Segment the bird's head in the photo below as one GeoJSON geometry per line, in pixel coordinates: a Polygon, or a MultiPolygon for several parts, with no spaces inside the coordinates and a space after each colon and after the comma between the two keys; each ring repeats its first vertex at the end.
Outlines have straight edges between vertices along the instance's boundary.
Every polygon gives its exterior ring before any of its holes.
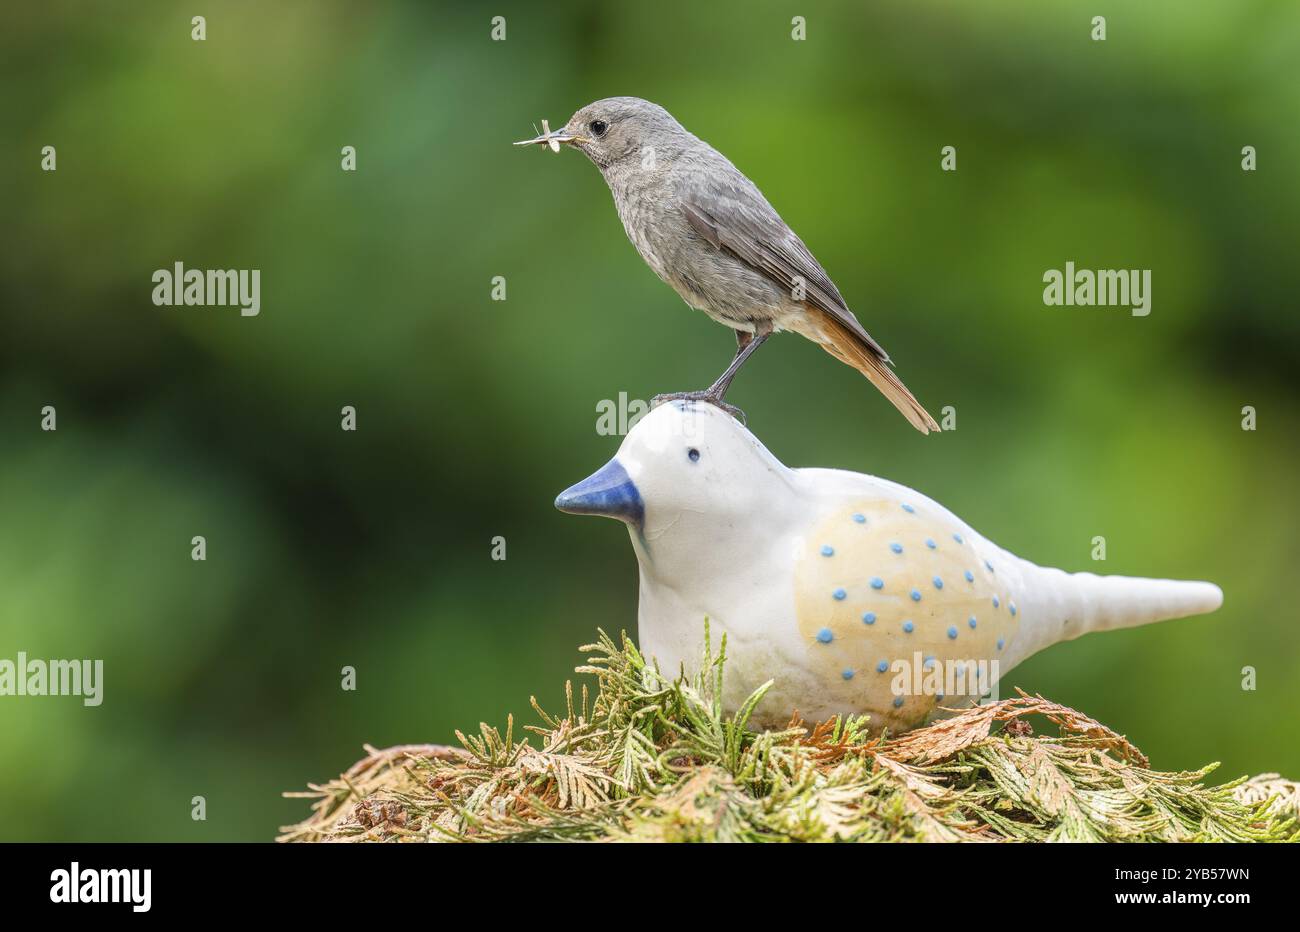
{"type": "Polygon", "coordinates": [[[568,145],[580,150],[601,169],[632,160],[643,166],[656,164],[663,160],[670,160],[690,136],[668,111],[656,104],[636,97],[611,97],[594,102],[579,109],[561,129],[520,142],[516,145],[549,145],[553,143],[568,145]]]}
{"type": "Polygon", "coordinates": [[[792,507],[790,472],[737,420],[711,404],[676,401],[657,406],[629,431],[616,456],[596,473],[561,493],[555,503],[559,510],[576,514],[597,514],[616,518],[630,525],[637,540],[653,560],[690,556],[702,547],[733,551],[749,545],[757,524],[769,528],[778,524],[784,512],[792,507]]]}

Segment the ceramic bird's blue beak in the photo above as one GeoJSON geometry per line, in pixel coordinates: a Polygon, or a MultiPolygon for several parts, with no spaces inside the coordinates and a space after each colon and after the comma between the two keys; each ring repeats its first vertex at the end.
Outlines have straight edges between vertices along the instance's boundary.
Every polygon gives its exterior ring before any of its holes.
{"type": "Polygon", "coordinates": [[[603,515],[621,520],[640,529],[644,520],[644,504],[639,491],[618,459],[614,458],[594,474],[561,493],[555,501],[555,507],[565,513],[603,515]]]}

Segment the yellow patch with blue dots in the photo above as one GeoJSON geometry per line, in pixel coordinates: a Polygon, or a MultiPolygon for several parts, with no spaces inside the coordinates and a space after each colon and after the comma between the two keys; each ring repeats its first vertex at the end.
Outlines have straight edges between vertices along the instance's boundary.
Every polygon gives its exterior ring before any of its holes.
{"type": "Polygon", "coordinates": [[[895,696],[890,688],[896,659],[912,663],[919,652],[927,670],[932,664],[997,659],[1017,622],[1014,600],[999,589],[995,566],[948,513],[890,498],[859,500],[829,515],[813,528],[796,557],[794,587],[797,624],[818,672],[828,682],[840,681],[840,695],[847,689],[858,707],[906,718],[919,718],[939,701],[942,694],[895,696]]]}

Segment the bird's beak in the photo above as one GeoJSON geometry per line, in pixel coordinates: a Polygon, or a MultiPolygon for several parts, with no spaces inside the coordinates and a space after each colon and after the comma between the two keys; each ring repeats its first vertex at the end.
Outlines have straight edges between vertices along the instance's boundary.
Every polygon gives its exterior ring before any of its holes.
{"type": "Polygon", "coordinates": [[[564,127],[551,132],[546,121],[543,121],[543,133],[531,139],[516,142],[513,144],[519,146],[542,145],[549,145],[553,152],[559,152],[560,144],[570,144],[587,141],[584,137],[571,133],[564,127]]]}
{"type": "Polygon", "coordinates": [[[642,527],[644,520],[644,505],[639,491],[618,459],[614,458],[594,474],[561,493],[555,501],[555,508],[567,513],[601,515],[618,519],[638,528],[642,527]]]}

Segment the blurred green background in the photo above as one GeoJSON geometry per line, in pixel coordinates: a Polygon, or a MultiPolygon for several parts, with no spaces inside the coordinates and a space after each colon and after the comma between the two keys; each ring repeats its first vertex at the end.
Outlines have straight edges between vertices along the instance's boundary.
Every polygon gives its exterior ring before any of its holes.
{"type": "Polygon", "coordinates": [[[1299,776],[1300,630],[1286,583],[1296,571],[1300,263],[1299,6],[1289,2],[731,2],[434,4],[210,1],[189,7],[154,2],[6,4],[0,16],[0,207],[0,657],[103,657],[105,704],[88,710],[75,698],[0,698],[0,838],[263,840],[307,810],[278,793],[340,772],[370,744],[435,741],[527,709],[530,693],[552,707],[595,628],[635,630],[636,566],[622,526],[555,513],[553,495],[607,460],[619,441],[595,432],[599,401],[707,385],[731,357],[733,337],[660,284],[626,241],[600,176],[577,152],[522,151],[508,145],[598,97],[629,93],[659,102],[748,173],[807,242],[929,410],[956,406],[957,431],[922,438],[857,374],[797,337],[780,336],[755,356],[731,393],[760,437],[788,464],[844,467],[900,480],[936,498],[1012,552],[1064,569],[1211,579],[1226,591],[1220,613],[1063,644],[1028,661],[1003,681],[1072,705],[1126,733],[1168,770],[1222,760],[1222,778],[1272,769],[1299,776]],[[1152,269],[1153,312],[1043,306],[1042,274],[1070,260],[1080,267],[1152,269]],[[152,305],[152,272],[178,261],[195,268],[261,268],[262,312],[152,305]],[[942,146],[957,146],[958,172],[939,171],[942,146]],[[340,407],[357,407],[359,431],[340,431],[340,407]],[[341,146],[357,147],[358,172],[340,171],[341,146]],[[192,535],[207,536],[208,561],[190,561],[192,535]],[[57,146],[58,171],[38,170],[44,145],[57,146]],[[58,407],[57,433],[39,430],[45,404],[58,407]],[[506,16],[507,41],[490,41],[490,16],[506,16]],[[1107,563],[1089,559],[1094,534],[1108,538],[1107,563]],[[1241,171],[1242,146],[1258,148],[1259,171],[1241,171]],[[358,690],[340,690],[341,666],[357,667],[358,690]],[[1241,406],[1257,407],[1259,430],[1241,430],[1241,406]],[[207,16],[207,41],[190,40],[193,14],[207,16]],[[807,41],[791,41],[791,16],[807,18],[807,41]],[[208,821],[190,820],[194,795],[207,797],[208,821]],[[506,537],[508,560],[490,560],[492,536],[506,537]],[[1107,15],[1107,41],[1089,39],[1096,14],[1107,15]],[[1258,691],[1240,688],[1245,665],[1258,669],[1258,691]],[[507,278],[507,301],[490,300],[496,275],[507,278]]]}

